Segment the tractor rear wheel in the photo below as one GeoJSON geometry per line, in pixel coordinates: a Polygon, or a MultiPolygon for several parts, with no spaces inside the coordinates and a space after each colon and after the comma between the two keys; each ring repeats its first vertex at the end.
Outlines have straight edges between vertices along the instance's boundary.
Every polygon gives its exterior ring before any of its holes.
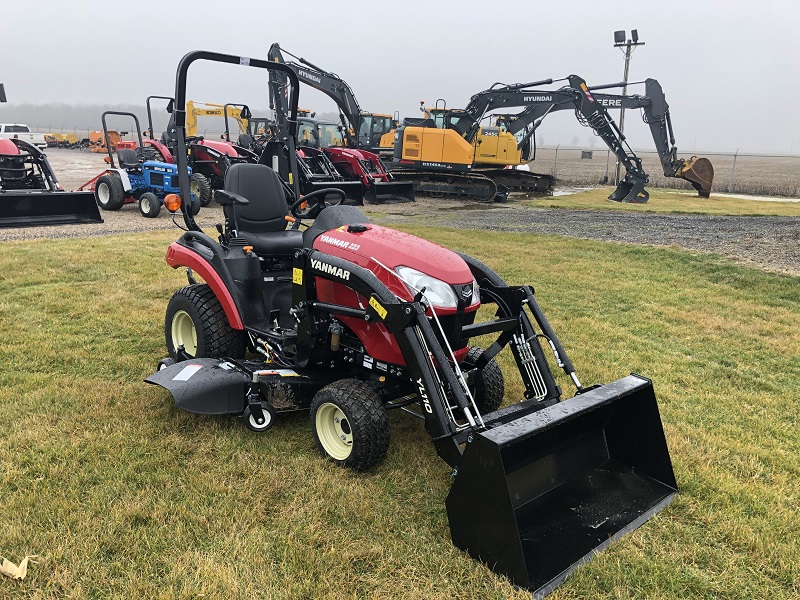
{"type": "Polygon", "coordinates": [[[151,218],[157,217],[160,213],[162,204],[158,197],[153,192],[144,192],[139,198],[139,210],[144,217],[151,218]]]}
{"type": "Polygon", "coordinates": [[[190,184],[190,190],[200,202],[200,206],[205,207],[211,204],[212,198],[212,189],[209,181],[203,174],[195,173],[191,175],[190,184]]]}
{"type": "MultiPolygon", "coordinates": [[[[504,379],[501,369],[495,360],[491,359],[485,366],[473,374],[469,386],[477,407],[481,414],[487,414],[498,409],[504,399],[504,379]]],[[[464,371],[475,369],[484,352],[480,347],[470,347],[466,356],[459,367],[464,371]]]]}
{"type": "Polygon", "coordinates": [[[389,423],[386,410],[377,391],[365,382],[355,379],[343,379],[330,384],[321,389],[313,398],[310,408],[310,422],[317,448],[326,456],[339,465],[358,470],[365,470],[383,460],[388,452],[389,442],[389,423]]]}
{"type": "Polygon", "coordinates": [[[124,205],[125,199],[125,193],[122,181],[118,176],[109,174],[101,176],[96,182],[95,187],[95,198],[97,203],[101,209],[111,211],[119,210],[124,205]]]}
{"type": "Polygon", "coordinates": [[[220,302],[207,284],[194,284],[179,289],[173,296],[168,305],[165,320],[165,334],[167,349],[171,358],[178,359],[177,350],[181,345],[187,355],[194,358],[204,357],[215,358],[227,357],[232,358],[244,358],[246,343],[245,332],[231,328],[220,302]]]}

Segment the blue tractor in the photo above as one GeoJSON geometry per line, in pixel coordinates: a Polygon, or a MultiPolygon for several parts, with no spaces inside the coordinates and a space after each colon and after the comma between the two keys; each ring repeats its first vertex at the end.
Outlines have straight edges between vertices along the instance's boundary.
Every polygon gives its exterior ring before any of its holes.
{"type": "MultiPolygon", "coordinates": [[[[107,111],[102,114],[102,122],[110,167],[80,188],[92,186],[97,204],[104,210],[112,211],[119,210],[124,204],[137,202],[142,215],[149,218],[157,217],[160,213],[165,196],[169,194],[180,194],[178,179],[178,165],[156,160],[157,153],[153,147],[144,145],[139,121],[135,114],[127,112],[107,111]],[[134,144],[127,148],[117,146],[116,154],[119,167],[115,162],[113,149],[110,141],[106,119],[107,115],[129,116],[134,120],[139,145],[134,144]]],[[[205,189],[209,184],[207,179],[200,175],[192,174],[189,167],[192,211],[197,215],[201,206],[200,198],[211,191],[205,189]]]]}

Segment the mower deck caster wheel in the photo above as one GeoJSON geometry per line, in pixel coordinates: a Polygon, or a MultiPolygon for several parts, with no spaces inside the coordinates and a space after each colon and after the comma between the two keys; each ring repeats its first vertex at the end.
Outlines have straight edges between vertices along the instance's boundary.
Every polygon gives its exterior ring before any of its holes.
{"type": "Polygon", "coordinates": [[[160,371],[173,365],[177,362],[173,359],[168,357],[162,359],[158,362],[158,366],[157,370],[160,371]]]}
{"type": "Polygon", "coordinates": [[[274,422],[276,414],[275,408],[266,403],[262,402],[261,406],[263,414],[263,422],[259,423],[249,406],[245,407],[242,417],[244,421],[245,426],[252,431],[259,433],[266,431],[271,428],[274,422]]]}

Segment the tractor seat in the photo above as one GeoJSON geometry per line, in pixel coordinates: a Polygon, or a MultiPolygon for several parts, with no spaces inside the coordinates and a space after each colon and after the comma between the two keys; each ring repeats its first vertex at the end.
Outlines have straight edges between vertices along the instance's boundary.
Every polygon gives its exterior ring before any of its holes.
{"type": "Polygon", "coordinates": [[[244,238],[250,244],[257,255],[265,257],[291,256],[294,250],[303,246],[303,235],[301,231],[285,229],[288,224],[285,218],[289,213],[284,188],[278,175],[264,164],[238,163],[229,167],[225,176],[225,190],[239,195],[250,200],[248,205],[223,204],[223,211],[230,228],[235,229],[240,237],[244,238]]]}
{"type": "Polygon", "coordinates": [[[245,148],[250,148],[253,142],[253,137],[247,134],[242,134],[238,136],[237,145],[241,146],[245,148]]]}
{"type": "Polygon", "coordinates": [[[140,164],[139,157],[136,151],[131,149],[119,149],[117,152],[117,157],[121,168],[137,168],[141,166],[140,164]]]}

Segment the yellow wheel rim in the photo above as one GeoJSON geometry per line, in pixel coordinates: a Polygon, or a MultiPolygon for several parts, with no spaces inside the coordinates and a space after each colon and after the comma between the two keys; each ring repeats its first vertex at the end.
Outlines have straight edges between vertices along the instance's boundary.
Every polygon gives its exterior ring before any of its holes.
{"type": "Polygon", "coordinates": [[[350,425],[344,412],[337,406],[331,403],[323,403],[317,410],[315,423],[318,437],[326,453],[336,460],[344,460],[348,458],[352,451],[353,437],[350,425]]]}
{"type": "Polygon", "coordinates": [[[183,310],[178,310],[172,318],[171,333],[175,351],[181,345],[183,345],[185,352],[193,357],[197,354],[197,333],[191,316],[183,310]]]}

